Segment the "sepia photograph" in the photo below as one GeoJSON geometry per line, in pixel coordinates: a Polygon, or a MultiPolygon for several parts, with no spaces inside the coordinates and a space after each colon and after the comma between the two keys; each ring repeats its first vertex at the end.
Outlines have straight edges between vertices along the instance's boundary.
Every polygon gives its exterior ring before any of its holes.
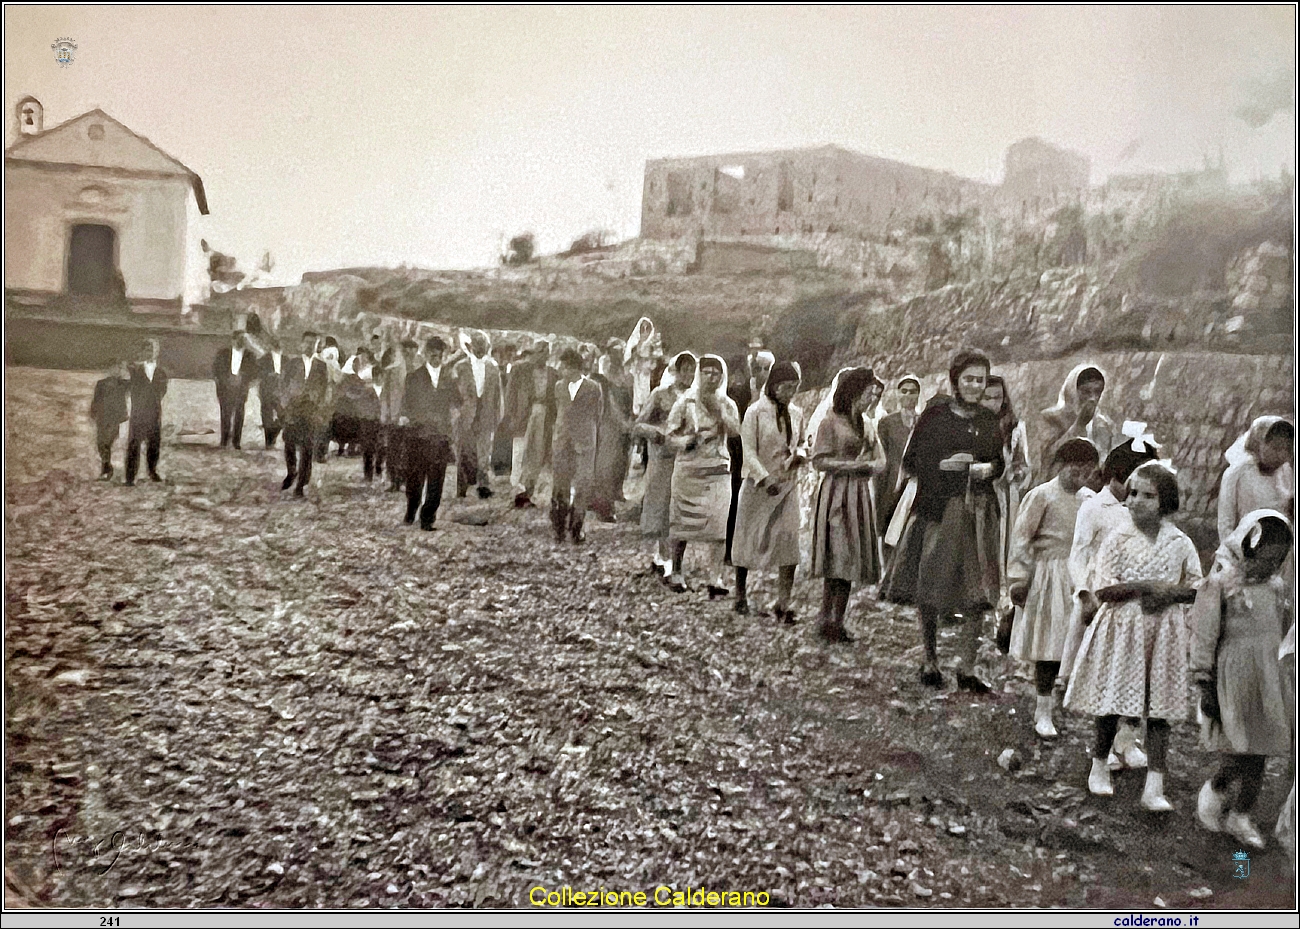
{"type": "Polygon", "coordinates": [[[1064,926],[1296,925],[1295,435],[1296,5],[463,5],[13,5],[4,14],[4,913],[10,926],[293,923],[309,910],[385,926],[412,910],[458,908],[520,914],[745,921],[766,910],[879,910],[901,925],[1039,925],[1043,908],[1064,926]]]}

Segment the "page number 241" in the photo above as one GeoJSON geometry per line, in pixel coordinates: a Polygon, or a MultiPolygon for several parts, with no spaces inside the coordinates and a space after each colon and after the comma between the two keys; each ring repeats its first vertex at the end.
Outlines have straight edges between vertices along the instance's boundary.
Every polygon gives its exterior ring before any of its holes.
{"type": "Polygon", "coordinates": [[[121,916],[104,916],[100,918],[99,926],[104,927],[121,927],[121,916]]]}

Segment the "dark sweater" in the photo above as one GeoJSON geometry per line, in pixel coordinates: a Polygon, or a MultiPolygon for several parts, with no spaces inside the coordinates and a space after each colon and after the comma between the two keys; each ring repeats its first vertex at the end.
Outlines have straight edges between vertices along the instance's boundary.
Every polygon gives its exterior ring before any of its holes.
{"type": "Polygon", "coordinates": [[[966,420],[953,412],[954,400],[930,405],[920,416],[915,426],[903,460],[903,467],[917,478],[916,513],[924,521],[940,521],[949,498],[964,496],[969,485],[974,493],[995,495],[992,483],[1004,470],[1003,448],[996,414],[980,407],[972,418],[966,420]],[[969,482],[967,471],[941,471],[938,463],[962,451],[971,454],[977,463],[990,463],[995,466],[990,480],[969,482]]]}

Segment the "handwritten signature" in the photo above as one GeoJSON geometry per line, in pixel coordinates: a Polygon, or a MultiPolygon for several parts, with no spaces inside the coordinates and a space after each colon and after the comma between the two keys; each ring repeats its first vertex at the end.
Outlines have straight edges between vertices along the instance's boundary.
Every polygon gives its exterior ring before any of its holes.
{"type": "Polygon", "coordinates": [[[54,837],[52,850],[55,871],[63,871],[60,853],[60,842],[74,847],[83,846],[89,850],[91,865],[99,864],[101,857],[112,857],[98,874],[103,875],[114,867],[123,854],[144,854],[155,853],[165,848],[178,849],[197,847],[198,843],[189,839],[179,841],[159,840],[150,842],[142,833],[133,833],[127,830],[116,830],[109,837],[96,840],[94,836],[66,836],[66,830],[60,828],[54,837]]]}

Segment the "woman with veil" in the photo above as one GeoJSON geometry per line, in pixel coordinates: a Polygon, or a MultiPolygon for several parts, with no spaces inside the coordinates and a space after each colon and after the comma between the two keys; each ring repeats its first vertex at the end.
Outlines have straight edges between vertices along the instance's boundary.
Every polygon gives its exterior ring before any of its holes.
{"type": "Polygon", "coordinates": [[[1235,530],[1244,514],[1261,509],[1271,509],[1293,516],[1294,502],[1294,473],[1292,463],[1295,427],[1283,417],[1262,415],[1254,420],[1246,433],[1239,437],[1224,455],[1229,465],[1222,478],[1218,500],[1218,528],[1221,541],[1225,541],[1235,530]]]}
{"type": "Polygon", "coordinates": [[[725,361],[720,356],[709,354],[700,359],[692,386],[679,397],[669,414],[665,427],[670,440],[678,449],[674,463],[671,487],[670,537],[673,545],[673,560],[670,587],[677,592],[684,592],[683,562],[687,545],[692,542],[706,545],[709,576],[708,591],[710,600],[729,595],[723,574],[727,521],[730,508],[730,459],[726,439],[740,432],[740,418],[735,404],[727,395],[727,373],[725,361]]]}
{"type": "Polygon", "coordinates": [[[634,415],[640,415],[649,401],[654,386],[651,379],[656,364],[663,356],[662,341],[650,318],[642,317],[638,322],[624,349],[623,356],[625,370],[630,374],[632,382],[633,404],[634,415]]]}
{"type": "Polygon", "coordinates": [[[881,576],[870,479],[885,468],[885,455],[865,414],[877,381],[870,368],[845,368],[836,375],[828,394],[814,415],[809,434],[814,436],[810,463],[822,476],[814,499],[811,575],[825,579],[819,634],[829,642],[853,641],[843,624],[852,583],[875,584],[881,576]]]}
{"type": "Polygon", "coordinates": [[[741,430],[743,449],[743,480],[739,493],[731,556],[736,572],[735,612],[748,615],[747,586],[750,569],[778,569],[778,590],[774,611],[778,620],[793,625],[794,613],[788,605],[800,556],[799,545],[800,513],[797,475],[805,460],[799,449],[803,437],[800,412],[789,405],[800,385],[801,373],[797,363],[782,361],[772,365],[760,398],[751,404],[744,415],[741,430]]]}
{"type": "Polygon", "coordinates": [[[659,385],[650,395],[634,426],[633,434],[648,445],[645,485],[641,513],[641,532],[652,549],[653,571],[665,583],[671,572],[672,559],[669,540],[672,477],[676,450],[667,440],[666,421],[677,400],[694,381],[697,365],[695,356],[689,352],[680,352],[664,371],[659,385]]]}

